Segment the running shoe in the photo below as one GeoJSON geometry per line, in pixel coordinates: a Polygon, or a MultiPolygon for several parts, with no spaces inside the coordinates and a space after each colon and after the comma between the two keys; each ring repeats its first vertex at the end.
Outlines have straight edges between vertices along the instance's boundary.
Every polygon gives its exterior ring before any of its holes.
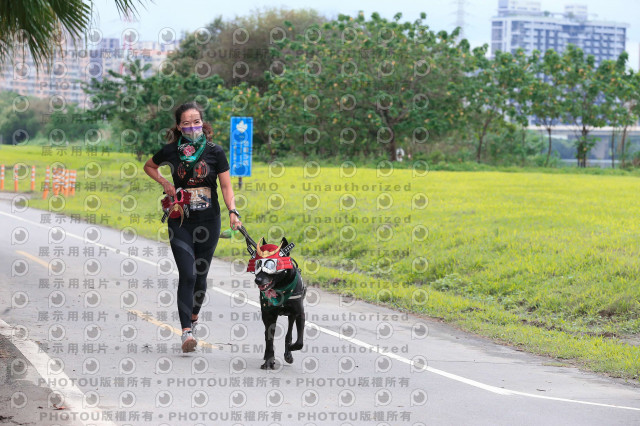
{"type": "Polygon", "coordinates": [[[198,319],[194,320],[192,320],[191,328],[192,334],[194,337],[195,338],[197,334],[197,332],[196,328],[198,324],[198,319]]]}
{"type": "Polygon", "coordinates": [[[183,353],[186,353],[195,351],[195,347],[197,346],[197,341],[190,330],[186,330],[188,331],[184,331],[181,338],[182,342],[182,349],[183,353]]]}

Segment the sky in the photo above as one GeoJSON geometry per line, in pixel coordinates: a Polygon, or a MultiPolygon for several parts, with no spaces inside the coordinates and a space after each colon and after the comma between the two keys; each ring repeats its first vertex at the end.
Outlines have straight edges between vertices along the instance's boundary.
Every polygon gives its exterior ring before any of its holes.
{"type": "MultiPolygon", "coordinates": [[[[208,24],[218,16],[228,19],[249,14],[254,10],[267,7],[300,8],[312,8],[328,17],[334,17],[341,13],[355,16],[360,9],[369,17],[372,12],[377,12],[390,20],[397,12],[402,12],[403,20],[414,21],[422,11],[427,14],[426,23],[434,30],[453,30],[456,25],[457,0],[397,0],[391,1],[365,0],[324,0],[320,2],[307,0],[244,0],[238,3],[216,0],[161,0],[147,1],[144,7],[140,7],[137,22],[125,22],[119,16],[113,0],[95,0],[96,12],[94,19],[103,36],[119,38],[125,29],[132,28],[139,32],[141,40],[158,40],[159,34],[164,28],[171,28],[178,34],[195,30],[208,24]]],[[[563,12],[566,4],[586,4],[592,19],[624,22],[630,24],[628,28],[627,51],[630,57],[629,64],[635,70],[639,70],[640,23],[636,20],[640,15],[640,0],[539,0],[542,9],[554,12],[563,12]]],[[[490,33],[491,17],[497,15],[498,0],[465,0],[465,35],[473,47],[490,42],[490,33]]]]}

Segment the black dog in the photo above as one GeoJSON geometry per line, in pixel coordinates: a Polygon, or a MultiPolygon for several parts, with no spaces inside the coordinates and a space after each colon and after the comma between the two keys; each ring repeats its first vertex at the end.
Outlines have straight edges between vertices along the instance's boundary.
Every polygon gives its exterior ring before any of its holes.
{"type": "Polygon", "coordinates": [[[295,244],[289,244],[284,237],[279,245],[265,244],[263,238],[257,245],[248,235],[242,226],[240,230],[247,242],[247,248],[252,257],[246,271],[256,273],[255,282],[260,291],[260,300],[262,321],[265,327],[265,348],[263,369],[275,369],[275,359],[273,343],[278,316],[288,316],[288,329],[285,338],[285,349],[284,358],[287,363],[294,362],[291,352],[303,349],[303,337],[305,321],[305,315],[303,301],[306,294],[306,287],[303,282],[300,270],[295,260],[288,255],[295,244]],[[296,342],[292,344],[292,331],[295,322],[297,337],[296,342]]]}

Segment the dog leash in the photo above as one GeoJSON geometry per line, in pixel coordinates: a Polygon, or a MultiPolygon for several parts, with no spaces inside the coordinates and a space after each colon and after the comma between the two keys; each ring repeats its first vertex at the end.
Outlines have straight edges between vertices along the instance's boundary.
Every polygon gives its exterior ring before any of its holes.
{"type": "Polygon", "coordinates": [[[251,257],[254,257],[257,249],[257,244],[249,235],[244,226],[240,226],[237,230],[244,236],[246,243],[247,247],[247,251],[248,251],[251,257]]]}

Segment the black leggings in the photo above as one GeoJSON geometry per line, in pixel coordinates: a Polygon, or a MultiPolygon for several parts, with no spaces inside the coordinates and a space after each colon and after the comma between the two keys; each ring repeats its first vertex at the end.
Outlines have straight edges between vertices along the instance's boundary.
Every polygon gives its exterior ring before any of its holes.
{"type": "Polygon", "coordinates": [[[207,287],[206,281],[211,261],[219,239],[221,226],[220,215],[206,222],[194,223],[184,222],[181,227],[179,220],[169,220],[168,224],[171,247],[178,270],[179,276],[177,295],[179,317],[182,328],[191,328],[191,317],[198,314],[205,296],[207,287]]]}

